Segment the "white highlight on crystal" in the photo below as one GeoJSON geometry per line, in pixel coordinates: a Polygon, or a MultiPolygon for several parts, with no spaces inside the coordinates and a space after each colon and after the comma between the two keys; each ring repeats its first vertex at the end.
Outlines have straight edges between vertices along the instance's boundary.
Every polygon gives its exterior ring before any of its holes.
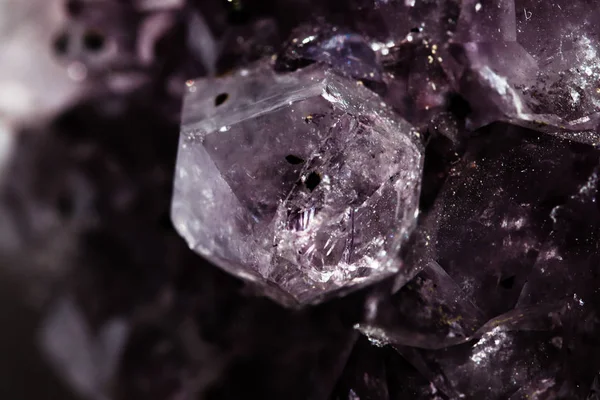
{"type": "Polygon", "coordinates": [[[478,365],[488,361],[490,356],[495,353],[500,349],[507,338],[506,333],[502,332],[500,326],[499,326],[484,334],[480,340],[473,346],[473,349],[477,349],[470,357],[472,361],[478,365]]]}
{"type": "Polygon", "coordinates": [[[306,44],[312,41],[317,37],[313,35],[311,36],[309,36],[302,40],[302,44],[306,44]]]}
{"type": "Polygon", "coordinates": [[[515,108],[516,116],[522,118],[526,118],[526,115],[524,113],[524,106],[521,98],[518,94],[508,82],[507,78],[501,76],[497,74],[488,66],[484,66],[481,70],[481,75],[491,86],[494,89],[502,96],[511,97],[512,99],[512,103],[515,108]]]}

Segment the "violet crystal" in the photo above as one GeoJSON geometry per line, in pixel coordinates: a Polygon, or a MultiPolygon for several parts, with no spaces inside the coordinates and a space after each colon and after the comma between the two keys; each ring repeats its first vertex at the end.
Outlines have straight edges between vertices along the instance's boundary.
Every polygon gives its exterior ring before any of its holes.
{"type": "Polygon", "coordinates": [[[331,293],[338,293],[379,280],[397,271],[400,246],[411,231],[416,219],[422,160],[422,151],[417,132],[388,108],[381,99],[357,82],[348,80],[316,66],[292,73],[277,75],[269,64],[258,64],[254,69],[241,71],[230,77],[189,82],[184,108],[172,211],[173,223],[192,249],[229,272],[262,286],[266,294],[285,304],[310,303],[321,300],[331,293]]]}
{"type": "Polygon", "coordinates": [[[5,49],[0,70],[0,280],[6,314],[0,399],[69,398],[47,388],[32,351],[33,333],[47,364],[79,398],[97,400],[271,399],[302,400],[600,400],[600,5],[597,0],[139,0],[133,1],[7,0],[0,17],[5,49]],[[2,392],[7,385],[31,394],[2,392]]]}

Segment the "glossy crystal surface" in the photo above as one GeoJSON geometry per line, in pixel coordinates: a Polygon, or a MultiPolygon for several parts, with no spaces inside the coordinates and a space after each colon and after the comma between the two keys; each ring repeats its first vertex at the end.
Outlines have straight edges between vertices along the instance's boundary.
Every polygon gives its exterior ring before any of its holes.
{"type": "Polygon", "coordinates": [[[571,142],[510,125],[496,124],[482,129],[468,144],[463,157],[451,171],[431,210],[422,220],[406,263],[418,271],[415,277],[391,296],[373,295],[373,313],[358,328],[375,342],[391,344],[448,398],[562,398],[564,392],[585,398],[587,388],[577,386],[577,379],[594,380],[589,367],[581,367],[578,361],[587,351],[596,361],[598,340],[590,334],[597,326],[597,293],[593,291],[598,278],[596,232],[593,227],[598,223],[598,162],[600,153],[592,147],[571,142]]]}
{"type": "Polygon", "coordinates": [[[242,71],[228,78],[190,82],[184,108],[172,216],[175,226],[193,249],[229,272],[263,286],[267,294],[286,304],[319,301],[330,294],[376,281],[397,271],[400,246],[412,229],[416,216],[422,158],[418,137],[409,124],[394,115],[380,99],[356,82],[347,80],[316,66],[291,74],[277,75],[266,65],[259,65],[253,70],[242,71]]]}
{"type": "Polygon", "coordinates": [[[463,48],[467,69],[460,88],[476,106],[472,121],[475,127],[500,119],[584,142],[597,142],[597,136],[594,132],[599,120],[600,92],[598,85],[600,71],[596,60],[600,44],[598,37],[600,31],[596,23],[600,10],[594,3],[586,0],[557,0],[551,1],[529,0],[500,0],[496,2],[464,2],[461,15],[466,16],[459,21],[458,30],[465,33],[456,37],[463,48]],[[486,101],[482,103],[477,102],[482,91],[487,91],[486,101]]]}

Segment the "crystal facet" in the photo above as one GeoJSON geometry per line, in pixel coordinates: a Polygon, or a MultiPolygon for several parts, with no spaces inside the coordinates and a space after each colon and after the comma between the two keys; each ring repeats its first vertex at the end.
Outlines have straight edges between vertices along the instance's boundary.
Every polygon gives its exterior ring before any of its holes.
{"type": "Polygon", "coordinates": [[[356,326],[372,340],[391,344],[443,393],[450,398],[489,398],[493,399],[558,398],[561,391],[584,394],[588,388],[579,387],[578,380],[592,382],[599,363],[581,368],[576,360],[584,354],[592,360],[598,360],[598,340],[589,332],[596,328],[598,257],[598,150],[590,146],[572,142],[506,124],[493,124],[478,131],[478,135],[470,140],[460,161],[454,165],[431,210],[421,220],[415,236],[420,237],[410,249],[405,260],[405,270],[422,270],[391,297],[385,293],[373,293],[366,322],[356,326]],[[586,321],[582,327],[575,320],[586,321]]]}
{"type": "Polygon", "coordinates": [[[285,304],[318,302],[329,294],[364,285],[390,275],[398,270],[397,253],[415,223],[422,163],[422,151],[417,132],[386,107],[378,97],[357,83],[327,72],[319,65],[286,75],[276,75],[268,65],[260,64],[255,69],[242,71],[231,77],[190,82],[184,108],[172,214],[175,226],[193,249],[224,269],[244,279],[261,283],[267,294],[285,304]]]}
{"type": "Polygon", "coordinates": [[[599,15],[599,8],[585,0],[561,0],[551,1],[529,0],[503,0],[495,4],[471,1],[464,1],[455,42],[463,45],[464,61],[467,67],[460,90],[476,106],[470,122],[476,128],[496,120],[503,120],[579,141],[596,143],[598,137],[595,131],[599,121],[600,91],[597,84],[600,76],[600,69],[596,61],[599,48],[597,19],[599,15]],[[488,103],[479,104],[482,92],[486,93],[488,103]]]}

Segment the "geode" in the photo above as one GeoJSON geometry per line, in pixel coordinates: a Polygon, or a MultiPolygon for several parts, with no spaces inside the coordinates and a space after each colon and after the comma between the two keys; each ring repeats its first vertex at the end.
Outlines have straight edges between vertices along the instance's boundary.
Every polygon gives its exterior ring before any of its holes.
{"type": "Polygon", "coordinates": [[[0,263],[7,275],[0,293],[5,298],[4,379],[0,384],[0,398],[65,398],[48,387],[31,343],[34,328],[42,355],[71,389],[85,399],[132,400],[221,399],[355,400],[450,399],[600,399],[600,141],[599,5],[593,0],[142,0],[130,2],[66,0],[7,0],[0,22],[7,48],[0,74],[0,125],[15,146],[0,181],[0,263]],[[187,92],[173,218],[195,253],[175,231],[169,215],[180,117],[180,99],[187,92]],[[287,305],[315,303],[387,277],[393,277],[352,295],[299,310],[285,308],[248,290],[249,285],[287,305]],[[19,307],[15,275],[42,318],[19,307]],[[2,392],[20,385],[31,395],[2,392]],[[418,186],[418,225],[403,244],[414,224],[418,186]],[[55,77],[44,87],[36,77],[55,77]],[[44,120],[63,109],[54,121],[44,120]]]}
{"type": "Polygon", "coordinates": [[[279,75],[273,72],[270,63],[259,63],[251,70],[243,70],[227,78],[190,81],[184,106],[172,212],[174,226],[195,251],[234,275],[259,284],[266,294],[286,305],[313,303],[381,279],[399,270],[398,254],[400,247],[411,231],[416,219],[422,163],[422,147],[417,132],[406,122],[399,118],[375,95],[358,83],[336,75],[317,65],[293,73],[279,75]]]}

